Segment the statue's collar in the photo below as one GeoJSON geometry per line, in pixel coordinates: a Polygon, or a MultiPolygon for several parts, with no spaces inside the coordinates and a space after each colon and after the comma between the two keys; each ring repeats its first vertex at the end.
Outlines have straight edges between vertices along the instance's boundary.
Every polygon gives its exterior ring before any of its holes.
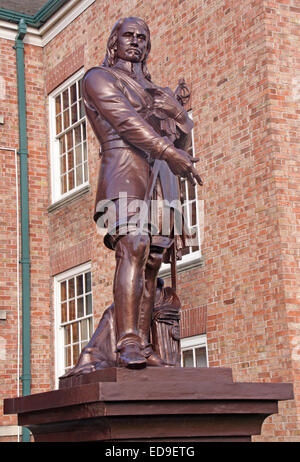
{"type": "Polygon", "coordinates": [[[142,69],[141,63],[134,63],[120,59],[119,58],[117,62],[113,67],[113,69],[116,69],[121,70],[130,75],[133,79],[138,80],[141,78],[144,80],[145,78],[143,74],[142,69]]]}

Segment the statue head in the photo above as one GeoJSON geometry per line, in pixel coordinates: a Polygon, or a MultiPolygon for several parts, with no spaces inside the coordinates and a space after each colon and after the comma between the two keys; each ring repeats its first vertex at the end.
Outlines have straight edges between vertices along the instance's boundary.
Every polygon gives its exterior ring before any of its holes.
{"type": "MultiPolygon", "coordinates": [[[[110,34],[107,44],[105,59],[104,58],[103,66],[108,67],[113,67],[119,58],[121,58],[133,62],[141,62],[142,70],[145,76],[148,80],[152,80],[146,64],[148,56],[151,48],[150,31],[145,21],[140,18],[132,17],[118,19],[110,34]],[[143,54],[141,56],[138,51],[130,53],[132,54],[123,55],[124,42],[126,39],[126,33],[134,30],[135,28],[139,35],[145,37],[143,54]]],[[[133,46],[138,47],[138,45],[133,42],[133,46]]]]}

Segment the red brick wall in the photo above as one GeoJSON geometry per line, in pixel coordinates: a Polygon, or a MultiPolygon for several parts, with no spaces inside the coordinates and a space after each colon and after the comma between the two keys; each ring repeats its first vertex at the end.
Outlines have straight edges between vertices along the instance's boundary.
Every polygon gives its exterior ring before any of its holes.
{"type": "MultiPolygon", "coordinates": [[[[299,335],[297,269],[297,234],[299,230],[299,210],[297,206],[299,134],[299,13],[292,0],[241,0],[188,0],[139,2],[98,0],[41,50],[25,47],[40,73],[31,90],[39,95],[32,104],[32,116],[41,111],[34,130],[41,128],[39,149],[35,150],[31,141],[32,160],[31,199],[31,224],[37,226],[32,234],[34,290],[33,317],[34,391],[42,391],[50,382],[53,317],[53,300],[49,311],[49,276],[90,259],[92,264],[93,295],[96,323],[103,311],[112,301],[113,255],[104,247],[92,221],[92,214],[99,163],[98,146],[89,126],[88,137],[90,192],[59,209],[47,213],[47,181],[44,189],[46,158],[45,137],[47,132],[42,117],[42,60],[44,76],[64,75],[67,61],[76,50],[83,50],[85,69],[101,63],[105,52],[106,41],[113,24],[120,17],[132,15],[144,18],[149,25],[152,35],[152,49],[149,66],[154,82],[175,88],[181,76],[191,86],[196,154],[201,158],[197,166],[205,184],[199,191],[199,199],[204,200],[205,217],[202,247],[204,266],[180,273],[178,279],[178,291],[183,307],[182,336],[196,335],[207,331],[209,362],[212,367],[233,367],[234,379],[240,381],[294,381],[296,400],[280,404],[280,413],[267,419],[263,427],[263,435],[255,440],[299,441],[299,335]],[[48,260],[47,216],[49,220],[51,270],[48,260]],[[38,259],[38,243],[42,246],[42,264],[38,259]],[[40,387],[40,380],[43,373],[47,376],[40,387]],[[43,294],[37,290],[42,286],[43,294]]],[[[44,93],[47,119],[47,92],[45,88],[44,93]]],[[[11,140],[16,138],[11,130],[11,140]]]]}
{"type": "Polygon", "coordinates": [[[51,321],[50,303],[49,250],[49,223],[47,209],[49,201],[47,147],[47,124],[45,114],[43,62],[43,53],[40,47],[25,45],[25,70],[28,142],[28,171],[29,193],[29,209],[31,277],[31,324],[32,346],[31,356],[32,360],[32,393],[48,390],[51,385],[51,378],[50,373],[52,366],[52,357],[51,332],[49,328],[51,321]]]}
{"type": "MultiPolygon", "coordinates": [[[[48,202],[48,173],[46,139],[46,124],[44,98],[43,60],[42,49],[25,44],[25,70],[28,140],[29,217],[31,272],[31,354],[32,392],[48,390],[51,385],[51,358],[49,276],[49,243],[47,206],[48,202]]],[[[17,252],[17,229],[15,167],[14,152],[1,150],[1,173],[0,177],[1,199],[1,218],[0,237],[1,267],[0,286],[1,310],[6,310],[7,320],[1,320],[1,356],[0,363],[1,385],[1,399],[17,395],[17,252]]],[[[1,105],[0,113],[4,116],[4,125],[0,125],[0,147],[14,148],[18,149],[18,113],[17,102],[16,57],[12,41],[0,39],[1,87],[0,93],[1,105]]],[[[1,418],[2,425],[16,425],[16,416],[5,416],[1,418]]],[[[18,170],[20,170],[19,159],[18,160],[18,170]]],[[[0,413],[2,416],[2,400],[0,413]]],[[[20,393],[22,387],[20,382],[20,393]]]]}
{"type": "MultiPolygon", "coordinates": [[[[287,328],[280,331],[280,337],[276,339],[276,350],[280,349],[283,342],[290,343],[291,355],[289,359],[293,377],[296,408],[288,410],[288,423],[284,426],[280,425],[277,416],[269,420],[278,423],[276,433],[282,439],[286,433],[295,434],[300,440],[300,359],[299,264],[299,179],[300,157],[299,145],[300,139],[300,62],[299,58],[300,36],[299,24],[300,20],[300,5],[290,0],[275,2],[267,1],[266,5],[264,22],[266,34],[266,54],[268,74],[268,91],[266,99],[269,108],[268,121],[268,131],[272,144],[272,162],[270,166],[273,178],[273,188],[276,199],[277,224],[280,241],[279,251],[281,260],[281,266],[277,276],[284,289],[284,307],[286,312],[287,328]]],[[[267,431],[272,435],[271,428],[267,431]]]]}
{"type": "MultiPolygon", "coordinates": [[[[16,294],[17,284],[16,270],[17,266],[17,230],[15,161],[14,152],[0,150],[1,161],[0,178],[1,228],[0,247],[1,268],[0,287],[0,309],[6,312],[6,319],[0,320],[0,363],[1,387],[0,416],[2,412],[3,396],[13,396],[17,394],[17,344],[15,334],[17,330],[17,298],[16,294]]],[[[14,62],[15,52],[10,41],[0,40],[1,75],[0,80],[0,112],[4,117],[5,125],[0,125],[0,147],[6,147],[17,148],[16,142],[17,136],[16,130],[17,124],[17,114],[15,108],[17,103],[16,94],[15,66],[14,62]]],[[[15,425],[15,416],[8,416],[2,421],[7,425],[15,425]]]]}

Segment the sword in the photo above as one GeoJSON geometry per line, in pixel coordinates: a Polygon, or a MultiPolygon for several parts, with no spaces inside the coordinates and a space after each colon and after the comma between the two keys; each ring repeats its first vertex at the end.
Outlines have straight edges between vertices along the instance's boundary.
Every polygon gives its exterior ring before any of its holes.
{"type": "MultiPolygon", "coordinates": [[[[148,184],[146,190],[144,198],[144,202],[146,203],[146,207],[142,208],[139,224],[139,228],[143,230],[148,215],[149,207],[154,188],[158,175],[161,166],[162,160],[156,159],[154,163],[153,167],[148,184]]],[[[176,259],[176,251],[174,231],[174,226],[173,228],[173,235],[174,241],[171,247],[171,275],[172,287],[176,292],[177,282],[176,259]]]]}

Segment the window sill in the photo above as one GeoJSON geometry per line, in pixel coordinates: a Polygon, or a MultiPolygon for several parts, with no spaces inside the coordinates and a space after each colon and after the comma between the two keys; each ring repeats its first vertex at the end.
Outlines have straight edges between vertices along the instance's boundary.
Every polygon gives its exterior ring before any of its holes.
{"type": "Polygon", "coordinates": [[[51,213],[78,199],[89,192],[91,188],[89,184],[88,184],[77,190],[65,197],[57,201],[52,204],[47,208],[49,214],[50,213],[51,213]]]}
{"type": "MultiPolygon", "coordinates": [[[[203,255],[201,255],[187,261],[182,260],[178,261],[177,265],[177,272],[178,274],[184,272],[189,271],[197,267],[201,267],[204,266],[204,259],[203,255]]],[[[164,264],[160,270],[158,276],[159,277],[167,277],[171,276],[171,265],[169,264],[164,264]]]]}

